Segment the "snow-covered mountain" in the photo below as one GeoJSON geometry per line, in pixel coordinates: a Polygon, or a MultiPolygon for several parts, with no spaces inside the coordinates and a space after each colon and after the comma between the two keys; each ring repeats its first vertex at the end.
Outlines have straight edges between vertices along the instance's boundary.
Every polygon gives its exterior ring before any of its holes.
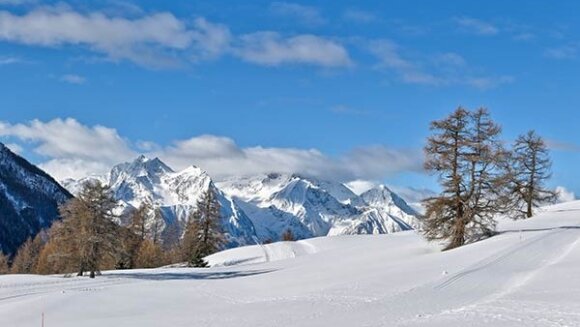
{"type": "Polygon", "coordinates": [[[343,184],[319,180],[298,175],[269,174],[265,175],[240,178],[234,178],[218,183],[218,187],[234,199],[252,220],[259,238],[278,240],[283,231],[290,229],[297,238],[307,238],[320,236],[346,234],[383,234],[412,229],[420,225],[418,214],[399,197],[384,186],[371,190],[359,197],[343,184]]]}
{"type": "Polygon", "coordinates": [[[199,168],[191,166],[177,173],[157,158],[149,159],[144,156],[140,156],[132,162],[123,163],[116,166],[105,176],[92,176],[78,181],[68,180],[63,183],[74,195],[86,181],[97,180],[111,187],[116,198],[120,203],[123,212],[127,212],[136,208],[146,202],[161,210],[164,219],[165,231],[173,230],[182,231],[188,218],[196,208],[197,202],[203,193],[210,189],[215,191],[221,207],[221,221],[222,227],[228,238],[228,246],[232,247],[256,243],[256,236],[252,222],[238,206],[227,196],[217,189],[208,174],[199,168]]]}
{"type": "Polygon", "coordinates": [[[50,226],[58,217],[58,206],[72,197],[72,195],[47,174],[21,157],[10,151],[7,147],[0,143],[0,250],[8,254],[13,254],[18,248],[23,243],[30,237],[34,237],[39,231],[50,226]]]}
{"type": "Polygon", "coordinates": [[[229,236],[230,247],[270,240],[279,240],[285,231],[291,230],[295,238],[303,239],[321,236],[345,234],[384,234],[417,228],[420,224],[417,213],[400,197],[382,185],[359,196],[341,183],[326,181],[294,174],[275,174],[231,178],[214,184],[206,172],[193,166],[181,171],[176,172],[157,158],[151,159],[141,156],[134,161],[117,165],[106,176],[91,176],[79,181],[64,181],[65,187],[75,194],[85,181],[98,180],[111,187],[125,212],[138,207],[146,201],[162,211],[166,225],[181,230],[190,214],[195,210],[196,204],[202,193],[211,188],[217,193],[222,209],[222,226],[229,236]]]}

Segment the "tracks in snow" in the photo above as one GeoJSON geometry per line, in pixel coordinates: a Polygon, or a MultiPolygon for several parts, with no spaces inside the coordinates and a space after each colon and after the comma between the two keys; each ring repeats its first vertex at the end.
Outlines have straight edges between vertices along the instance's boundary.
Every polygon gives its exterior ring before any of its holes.
{"type": "Polygon", "coordinates": [[[23,297],[54,293],[67,292],[72,292],[95,291],[111,286],[131,283],[136,281],[128,278],[110,277],[103,276],[92,280],[85,277],[72,277],[68,278],[60,277],[48,277],[54,280],[48,281],[42,277],[44,280],[36,282],[17,282],[3,283],[0,278],[0,304],[4,301],[23,297]]]}
{"type": "Polygon", "coordinates": [[[530,239],[517,244],[495,255],[484,259],[460,272],[433,283],[419,287],[380,302],[390,307],[389,311],[398,313],[400,324],[410,323],[414,321],[427,319],[431,316],[455,310],[460,310],[471,305],[488,302],[501,297],[522,286],[546,266],[556,263],[566,256],[578,243],[580,239],[580,229],[570,228],[561,228],[548,231],[530,239]]]}

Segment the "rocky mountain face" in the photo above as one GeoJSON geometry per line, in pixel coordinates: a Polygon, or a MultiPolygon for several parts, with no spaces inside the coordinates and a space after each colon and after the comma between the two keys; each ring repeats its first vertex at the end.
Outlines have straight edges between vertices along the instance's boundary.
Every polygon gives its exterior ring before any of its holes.
{"type": "MultiPolygon", "coordinates": [[[[257,243],[256,234],[251,221],[232,199],[216,188],[208,174],[199,168],[192,166],[181,171],[176,172],[157,158],[151,159],[141,156],[134,161],[117,165],[106,176],[93,176],[77,181],[68,180],[63,183],[72,193],[77,193],[82,185],[88,181],[97,180],[106,185],[110,186],[120,205],[118,214],[121,215],[137,208],[146,202],[151,204],[155,209],[160,209],[164,220],[161,228],[165,230],[166,237],[170,237],[169,232],[173,235],[180,235],[190,215],[196,210],[197,202],[203,193],[210,189],[216,193],[221,209],[221,224],[227,238],[228,247],[233,247],[257,243]]],[[[149,227],[154,225],[152,212],[148,223],[149,227]]]]}
{"type": "Polygon", "coordinates": [[[419,215],[411,208],[401,198],[384,186],[378,187],[358,196],[341,183],[329,182],[297,175],[271,174],[267,175],[232,179],[217,184],[223,191],[231,195],[253,221],[260,239],[278,240],[282,232],[289,229],[298,238],[305,238],[330,235],[349,234],[384,234],[417,228],[420,224],[419,215]]]}
{"type": "Polygon", "coordinates": [[[10,150],[0,142],[0,250],[9,255],[14,254],[20,245],[24,243],[28,238],[33,237],[40,231],[51,226],[53,222],[59,218],[58,206],[73,196],[51,177],[47,174],[10,150]]]}

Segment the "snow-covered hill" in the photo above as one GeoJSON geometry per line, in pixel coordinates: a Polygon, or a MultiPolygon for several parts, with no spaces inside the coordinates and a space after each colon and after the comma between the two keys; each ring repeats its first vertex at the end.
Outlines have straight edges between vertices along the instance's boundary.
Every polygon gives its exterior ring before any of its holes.
{"type": "Polygon", "coordinates": [[[544,213],[525,221],[501,221],[498,236],[443,253],[413,231],[384,235],[347,235],[237,248],[218,253],[207,258],[215,266],[209,269],[172,268],[130,271],[111,271],[96,279],[54,276],[0,276],[0,320],[3,326],[38,326],[44,313],[45,325],[66,327],[82,325],[88,327],[115,326],[135,327],[158,326],[217,326],[222,327],[257,326],[438,326],[511,327],[580,326],[580,201],[549,207],[544,213]]]}
{"type": "MultiPolygon", "coordinates": [[[[203,193],[210,189],[215,190],[221,209],[221,225],[228,238],[228,247],[257,243],[253,224],[241,209],[227,196],[217,189],[208,174],[199,168],[191,166],[177,173],[157,158],[149,159],[144,156],[140,156],[132,162],[124,163],[115,166],[107,176],[93,176],[77,181],[68,180],[63,183],[71,192],[77,193],[83,183],[93,180],[98,180],[111,187],[116,197],[120,202],[124,212],[137,208],[145,202],[152,204],[154,208],[160,208],[164,219],[165,227],[178,227],[164,229],[181,231],[191,214],[196,208],[197,202],[203,193]]],[[[151,220],[148,225],[152,224],[151,220]]]]}
{"type": "Polygon", "coordinates": [[[73,196],[62,187],[50,176],[11,151],[0,142],[0,250],[8,254],[13,254],[18,248],[23,243],[30,237],[34,237],[42,229],[51,226],[52,222],[58,218],[58,206],[73,196]]]}
{"type": "Polygon", "coordinates": [[[181,228],[193,210],[201,194],[210,187],[217,192],[222,208],[223,226],[230,236],[230,247],[253,243],[258,241],[279,240],[284,231],[291,230],[295,238],[302,239],[329,235],[348,234],[382,234],[408,230],[420,226],[418,214],[406,204],[404,200],[384,186],[380,186],[360,196],[355,194],[343,184],[296,175],[276,174],[231,178],[225,181],[218,182],[216,187],[209,176],[199,168],[193,166],[179,172],[175,172],[158,158],[152,159],[141,156],[134,161],[116,165],[107,176],[91,176],[79,181],[68,180],[63,183],[72,193],[76,193],[85,181],[98,180],[105,184],[110,185],[125,211],[135,208],[146,201],[161,209],[168,226],[177,226],[181,228]]]}

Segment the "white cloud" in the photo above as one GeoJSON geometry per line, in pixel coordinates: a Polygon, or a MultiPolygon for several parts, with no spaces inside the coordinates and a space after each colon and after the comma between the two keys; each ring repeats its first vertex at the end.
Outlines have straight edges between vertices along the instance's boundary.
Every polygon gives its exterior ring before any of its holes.
{"type": "Polygon", "coordinates": [[[414,84],[439,85],[444,82],[437,77],[424,71],[415,63],[402,57],[400,53],[400,47],[395,43],[388,40],[378,40],[370,42],[369,50],[380,60],[379,67],[390,69],[396,72],[400,79],[405,83],[414,84]]]}
{"type": "MultiPolygon", "coordinates": [[[[233,35],[227,26],[210,22],[203,17],[199,17],[191,21],[181,19],[168,12],[146,14],[138,12],[135,16],[127,17],[105,11],[97,11],[85,13],[73,10],[69,6],[61,4],[57,6],[42,6],[22,14],[17,14],[5,10],[0,12],[0,41],[4,41],[34,46],[51,47],[78,46],[104,55],[105,59],[113,61],[128,60],[140,65],[154,68],[177,67],[189,61],[198,62],[202,60],[214,59],[226,54],[236,56],[247,62],[263,65],[273,66],[285,64],[304,64],[328,67],[339,67],[350,66],[352,62],[346,48],[338,42],[323,37],[312,35],[299,35],[284,37],[274,32],[263,32],[251,33],[240,36],[233,35]]],[[[278,10],[308,16],[309,7],[286,3],[276,3],[272,6],[278,10]]],[[[4,59],[4,64],[13,63],[13,59],[4,59]]]]}
{"type": "Polygon", "coordinates": [[[36,0],[0,0],[0,5],[21,5],[28,4],[36,2],[36,0]]]}
{"type": "Polygon", "coordinates": [[[130,142],[121,137],[116,130],[102,126],[86,126],[71,118],[44,122],[36,120],[25,124],[12,124],[0,122],[0,136],[21,141],[23,145],[32,146],[32,151],[47,159],[39,165],[58,179],[77,178],[95,173],[103,173],[115,164],[135,158],[139,149],[149,156],[157,156],[176,169],[182,169],[191,165],[196,165],[208,171],[214,178],[219,179],[234,175],[247,175],[272,172],[297,173],[334,180],[346,181],[358,179],[368,179],[377,180],[406,171],[422,171],[422,155],[420,150],[394,149],[384,146],[359,147],[338,157],[331,157],[316,149],[283,148],[255,146],[249,147],[239,147],[232,138],[210,135],[204,135],[174,142],[170,145],[164,147],[151,142],[130,142]]]}
{"type": "Polygon", "coordinates": [[[473,18],[467,17],[455,18],[456,23],[460,26],[462,30],[479,35],[486,36],[496,35],[500,32],[499,28],[491,23],[481,20],[473,18]]]}
{"type": "Polygon", "coordinates": [[[393,175],[402,171],[423,171],[423,155],[421,151],[414,150],[396,149],[380,145],[370,146],[359,147],[354,149],[341,158],[340,167],[344,166],[348,167],[348,172],[352,175],[351,180],[354,178],[365,179],[380,179],[386,176],[393,175]]]}
{"type": "Polygon", "coordinates": [[[213,59],[228,51],[233,37],[228,27],[224,25],[212,23],[201,17],[195,19],[194,24],[196,28],[192,33],[192,38],[195,42],[193,43],[197,50],[194,54],[194,59],[213,59]]]}
{"type": "Polygon", "coordinates": [[[356,9],[351,8],[344,11],[343,16],[345,20],[357,23],[371,23],[377,20],[377,18],[374,13],[367,11],[356,9]]]}
{"type": "Polygon", "coordinates": [[[98,125],[90,127],[84,125],[73,119],[57,119],[47,122],[36,120],[23,124],[12,124],[0,121],[0,137],[8,137],[20,140],[32,145],[34,152],[50,160],[42,165],[57,178],[90,174],[94,172],[98,173],[103,171],[92,171],[96,168],[105,168],[120,161],[127,160],[136,155],[129,145],[127,141],[120,137],[116,130],[98,125]]]}
{"type": "Polygon", "coordinates": [[[321,37],[313,35],[301,35],[285,38],[279,34],[274,32],[256,32],[258,33],[246,34],[240,38],[240,44],[236,52],[243,60],[254,63],[271,66],[275,66],[283,64],[305,64],[316,65],[326,67],[346,67],[352,65],[352,61],[345,47],[337,42],[321,37]]]}
{"type": "Polygon", "coordinates": [[[345,183],[345,186],[349,188],[351,191],[357,195],[360,195],[369,190],[379,185],[379,183],[373,181],[363,180],[356,180],[345,183]]]}
{"type": "Polygon", "coordinates": [[[476,88],[481,90],[485,90],[497,87],[504,84],[512,83],[515,79],[511,76],[507,75],[496,76],[492,75],[483,75],[470,67],[462,56],[456,53],[451,52],[447,53],[423,56],[418,59],[409,59],[403,55],[403,49],[395,43],[389,40],[382,39],[369,42],[368,47],[369,51],[379,60],[378,68],[389,72],[393,72],[398,79],[404,83],[421,85],[436,86],[462,85],[476,88]]]}
{"type": "Polygon", "coordinates": [[[43,170],[50,174],[54,178],[59,181],[63,181],[67,179],[80,179],[95,174],[99,175],[105,173],[111,169],[113,165],[104,162],[91,160],[87,160],[76,158],[60,158],[58,159],[52,159],[37,165],[43,170]]]}
{"type": "Polygon", "coordinates": [[[549,58],[562,60],[569,59],[573,59],[577,58],[579,48],[577,44],[570,44],[558,47],[550,48],[544,51],[544,55],[549,58]]]}
{"type": "Polygon", "coordinates": [[[24,62],[19,58],[11,56],[0,56],[0,66],[7,65],[9,65],[16,64],[24,62]]]}
{"type": "Polygon", "coordinates": [[[514,82],[515,78],[513,76],[506,75],[502,76],[489,76],[473,77],[469,77],[465,79],[465,83],[478,89],[483,90],[491,89],[506,84],[510,84],[514,82]]]}
{"type": "Polygon", "coordinates": [[[185,23],[169,13],[157,13],[133,19],[113,16],[109,16],[102,12],[82,13],[74,11],[68,7],[63,5],[54,7],[41,7],[24,14],[20,15],[5,11],[0,11],[0,40],[30,45],[53,47],[68,45],[78,45],[85,46],[94,51],[105,54],[111,60],[127,59],[142,65],[154,65],[159,62],[168,63],[173,59],[164,54],[163,50],[185,50],[191,47],[196,34],[204,31],[190,30],[185,23]]]}
{"type": "Polygon", "coordinates": [[[330,110],[331,112],[337,114],[353,115],[360,116],[367,115],[371,113],[370,111],[363,109],[353,107],[348,105],[341,104],[331,107],[330,110]]]}
{"type": "Polygon", "coordinates": [[[302,5],[294,3],[284,2],[273,2],[270,6],[270,10],[275,14],[289,17],[300,21],[305,24],[310,25],[317,25],[324,24],[326,21],[321,15],[318,9],[314,7],[302,5]]]}
{"type": "Polygon", "coordinates": [[[59,80],[66,83],[78,85],[81,85],[86,83],[86,78],[82,76],[74,74],[68,74],[61,76],[59,80]]]}
{"type": "Polygon", "coordinates": [[[558,186],[555,190],[557,194],[558,198],[558,202],[562,203],[565,202],[575,201],[576,199],[574,192],[570,191],[564,187],[562,186],[558,186]]]}
{"type": "Polygon", "coordinates": [[[514,39],[518,41],[528,41],[532,40],[536,37],[533,33],[527,32],[522,32],[513,36],[514,39]]]}
{"type": "Polygon", "coordinates": [[[187,140],[179,141],[155,154],[171,165],[179,169],[194,164],[206,169],[212,176],[219,179],[233,175],[246,175],[275,172],[290,173],[301,173],[307,175],[345,181],[360,178],[371,179],[377,179],[396,174],[402,171],[420,171],[422,166],[422,157],[420,151],[393,149],[382,146],[361,147],[336,158],[330,157],[315,149],[279,148],[267,148],[259,146],[243,148],[239,147],[232,139],[210,135],[204,135],[187,140]]]}
{"type": "Polygon", "coordinates": [[[435,62],[438,64],[456,66],[465,66],[466,64],[466,60],[460,55],[456,53],[450,52],[446,53],[445,53],[438,55],[435,56],[435,62]]]}

